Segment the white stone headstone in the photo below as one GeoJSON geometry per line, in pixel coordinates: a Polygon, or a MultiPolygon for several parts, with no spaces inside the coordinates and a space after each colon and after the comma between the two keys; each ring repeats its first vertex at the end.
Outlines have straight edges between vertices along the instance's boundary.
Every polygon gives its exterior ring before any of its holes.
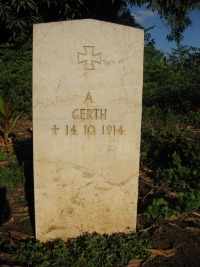
{"type": "Polygon", "coordinates": [[[50,23],[34,25],[33,54],[33,122],[34,144],[34,181],[35,203],[36,238],[42,241],[58,238],[65,239],[78,236],[85,232],[96,232],[110,234],[116,232],[128,232],[135,231],[136,225],[140,145],[143,71],[143,31],[139,29],[88,19],[74,21],[50,23]]]}

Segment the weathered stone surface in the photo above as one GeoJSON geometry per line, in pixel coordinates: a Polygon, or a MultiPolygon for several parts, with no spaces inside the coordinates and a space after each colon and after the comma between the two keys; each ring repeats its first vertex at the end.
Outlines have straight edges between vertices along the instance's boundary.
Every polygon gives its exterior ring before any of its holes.
{"type": "Polygon", "coordinates": [[[34,170],[36,238],[42,241],[58,238],[66,239],[77,236],[85,232],[91,232],[95,231],[100,233],[127,232],[134,231],[136,224],[140,144],[143,70],[143,30],[88,19],[86,20],[40,24],[34,26],[33,59],[33,121],[34,143],[34,170]]]}

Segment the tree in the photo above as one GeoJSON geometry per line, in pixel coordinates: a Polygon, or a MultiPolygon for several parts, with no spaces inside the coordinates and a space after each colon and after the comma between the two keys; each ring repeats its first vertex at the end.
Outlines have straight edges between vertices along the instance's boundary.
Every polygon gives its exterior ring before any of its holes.
{"type": "Polygon", "coordinates": [[[196,10],[200,10],[200,1],[198,0],[149,0],[151,1],[146,0],[142,1],[138,0],[139,1],[130,0],[130,1],[134,5],[137,1],[139,5],[144,4],[146,4],[148,9],[150,9],[153,11],[157,11],[160,16],[160,18],[164,20],[170,28],[171,32],[172,33],[166,37],[171,41],[174,40],[179,44],[182,38],[182,34],[187,27],[191,25],[191,21],[188,15],[191,11],[196,10]]]}
{"type": "Polygon", "coordinates": [[[184,29],[189,26],[191,22],[188,16],[189,12],[196,9],[200,9],[200,0],[0,0],[0,36],[4,36],[0,41],[15,40],[21,40],[32,34],[32,23],[66,20],[86,18],[90,18],[102,20],[110,22],[119,23],[131,26],[139,26],[131,14],[130,9],[133,6],[145,6],[153,11],[157,11],[161,18],[166,21],[166,22],[171,29],[171,33],[168,37],[169,40],[174,40],[180,42],[184,29]]]}
{"type": "Polygon", "coordinates": [[[26,39],[32,35],[32,27],[33,23],[46,22],[57,21],[61,20],[72,19],[79,10],[82,4],[82,0],[0,0],[0,34],[1,38],[0,42],[13,41],[20,41],[26,39]]]}

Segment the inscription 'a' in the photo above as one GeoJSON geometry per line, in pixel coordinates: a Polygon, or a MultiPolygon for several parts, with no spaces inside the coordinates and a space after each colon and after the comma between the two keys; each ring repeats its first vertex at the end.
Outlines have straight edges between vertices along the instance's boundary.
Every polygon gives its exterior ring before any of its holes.
{"type": "Polygon", "coordinates": [[[95,70],[95,66],[94,63],[101,63],[101,53],[97,53],[97,54],[94,53],[95,47],[96,46],[83,46],[85,51],[85,53],[82,53],[78,52],[78,63],[84,63],[84,69],[87,70],[95,70]]]}

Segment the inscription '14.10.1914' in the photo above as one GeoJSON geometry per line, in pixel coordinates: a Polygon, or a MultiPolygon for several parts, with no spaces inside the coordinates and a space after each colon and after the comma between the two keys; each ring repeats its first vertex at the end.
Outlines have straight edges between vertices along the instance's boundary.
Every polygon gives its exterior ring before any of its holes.
{"type": "MultiPolygon", "coordinates": [[[[73,136],[81,134],[84,135],[98,135],[96,134],[105,135],[123,135],[124,133],[123,126],[109,125],[103,125],[99,128],[98,129],[93,125],[84,125],[81,129],[79,128],[75,125],[66,125],[65,134],[66,135],[68,136],[71,135],[73,136]]],[[[57,135],[60,129],[55,124],[52,128],[53,134],[56,135],[57,135]]]]}

